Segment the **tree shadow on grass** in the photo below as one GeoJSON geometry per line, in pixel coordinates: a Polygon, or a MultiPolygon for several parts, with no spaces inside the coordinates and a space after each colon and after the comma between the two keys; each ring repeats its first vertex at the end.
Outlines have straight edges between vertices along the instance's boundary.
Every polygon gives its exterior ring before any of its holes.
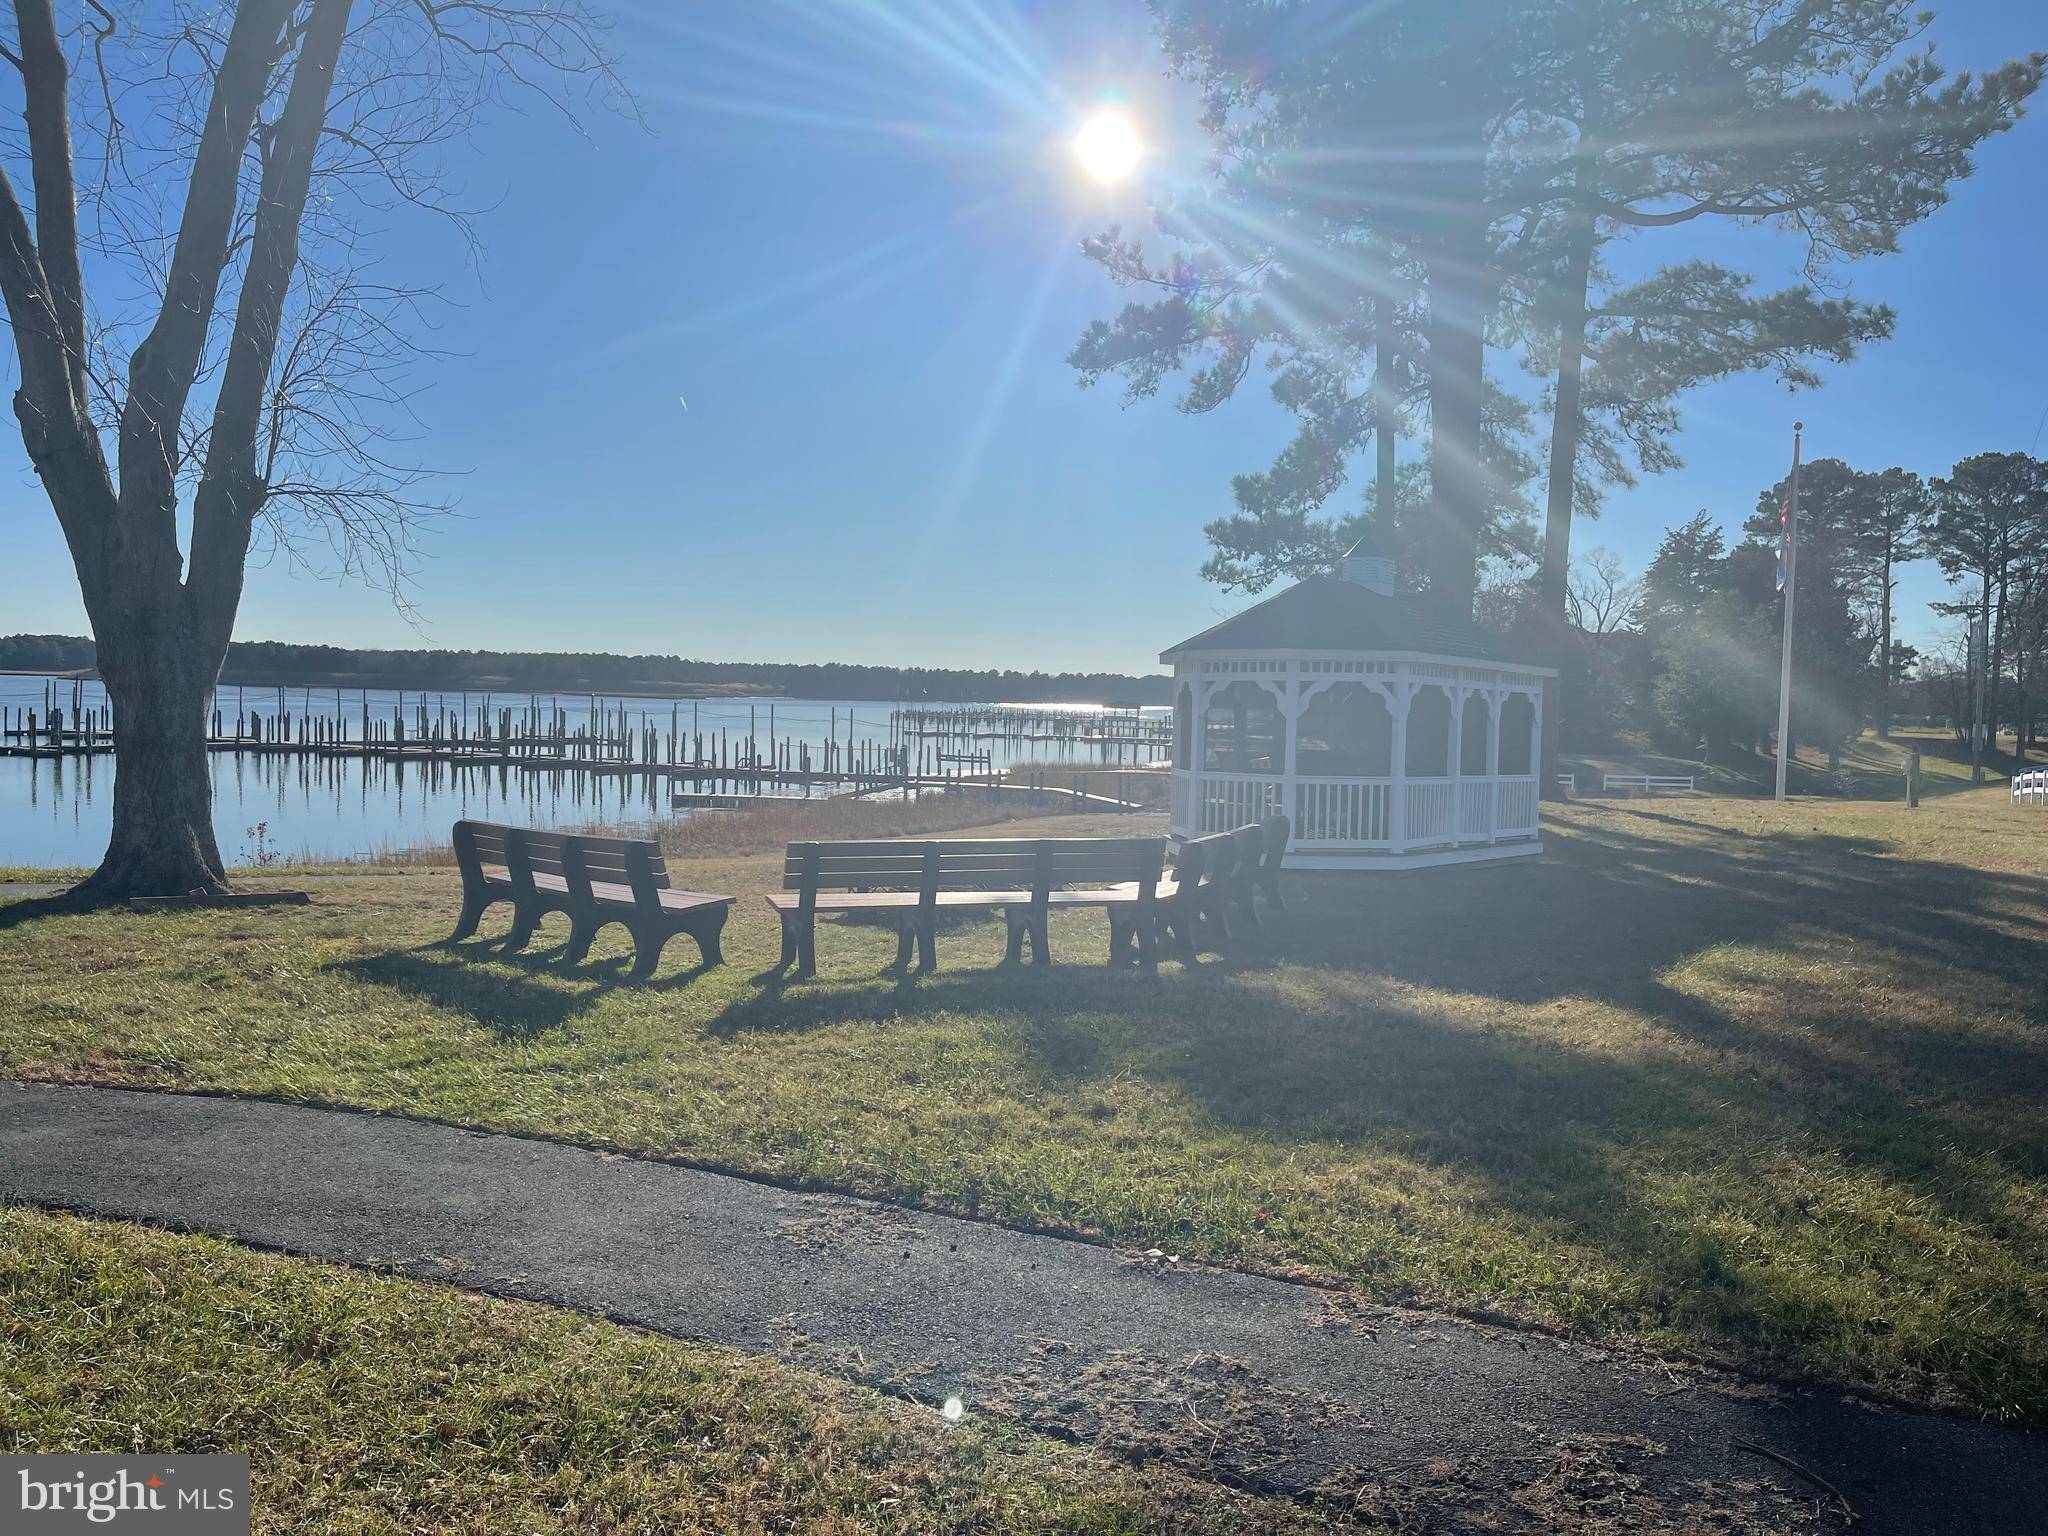
{"type": "Polygon", "coordinates": [[[336,969],[359,981],[392,989],[443,1011],[457,1014],[506,1040],[534,1037],[555,1030],[593,1007],[606,989],[598,978],[549,971],[547,957],[535,955],[469,955],[443,944],[418,949],[389,951],[348,960],[336,969]]]}
{"type": "Polygon", "coordinates": [[[1747,1307],[1777,1307],[1710,1228],[1691,1225],[1615,1169],[1643,1159],[1674,1172],[1763,1149],[1907,1190],[1943,1215],[2012,1244],[2009,1189],[1987,1167],[2030,1181],[2048,1173],[2048,877],[1896,856],[1872,838],[1782,831],[1759,837],[1625,807],[1573,825],[1537,862],[1394,877],[1288,875],[1289,910],[1194,972],[1168,963],[1157,978],[1071,963],[1050,970],[947,969],[893,992],[827,979],[738,998],[709,1025],[710,1033],[799,1032],[952,1014],[991,1020],[1037,1073],[1073,1082],[1127,1075],[1184,1093],[1217,1124],[1256,1141],[1387,1151],[1460,1177],[1517,1220],[1556,1221],[1558,1234],[1640,1268],[1653,1246],[1734,1329],[1747,1307]]]}
{"type": "Polygon", "coordinates": [[[74,896],[67,892],[54,895],[0,900],[0,932],[51,918],[80,915],[104,909],[92,901],[74,896]]]}

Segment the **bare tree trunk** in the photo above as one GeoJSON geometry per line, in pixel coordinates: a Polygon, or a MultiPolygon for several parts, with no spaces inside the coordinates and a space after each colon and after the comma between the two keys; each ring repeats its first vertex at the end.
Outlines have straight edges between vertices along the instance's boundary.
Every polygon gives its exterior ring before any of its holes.
{"type": "Polygon", "coordinates": [[[1592,217],[1578,213],[1571,224],[1562,298],[1567,307],[1562,318],[1556,395],[1548,477],[1544,549],[1539,588],[1539,612],[1545,635],[1545,653],[1559,675],[1547,684],[1538,793],[1545,799],[1562,799],[1559,784],[1562,676],[1568,660],[1567,602],[1576,459],[1583,429],[1582,400],[1584,349],[1588,323],[1587,300],[1596,233],[1592,217]]]}
{"type": "Polygon", "coordinates": [[[228,887],[211,820],[211,785],[203,719],[216,668],[194,667],[195,637],[173,639],[160,633],[166,626],[146,618],[124,618],[100,629],[97,662],[111,702],[120,745],[116,753],[112,834],[99,869],[78,888],[82,895],[115,900],[132,894],[219,893],[228,887]]]}

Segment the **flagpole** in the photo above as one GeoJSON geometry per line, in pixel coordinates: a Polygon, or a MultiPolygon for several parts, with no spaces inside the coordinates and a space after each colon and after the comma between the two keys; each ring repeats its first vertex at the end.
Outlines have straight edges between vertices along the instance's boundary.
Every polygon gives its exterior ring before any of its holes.
{"type": "Polygon", "coordinates": [[[1793,664],[1794,615],[1796,591],[1797,524],[1799,501],[1802,422],[1795,422],[1795,437],[1789,496],[1786,511],[1783,554],[1785,569],[1780,701],[1778,718],[1775,799],[1781,802],[1787,798],[1787,780],[1790,751],[1790,716],[1793,664]]]}

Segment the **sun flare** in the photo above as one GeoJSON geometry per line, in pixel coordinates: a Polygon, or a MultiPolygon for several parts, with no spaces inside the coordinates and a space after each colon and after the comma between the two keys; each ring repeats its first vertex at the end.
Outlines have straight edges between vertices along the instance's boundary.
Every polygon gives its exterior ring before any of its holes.
{"type": "Polygon", "coordinates": [[[1090,118],[1081,126],[1074,140],[1075,152],[1087,174],[1100,183],[1111,184],[1125,179],[1135,169],[1142,154],[1142,147],[1132,123],[1121,112],[1103,111],[1090,118]]]}

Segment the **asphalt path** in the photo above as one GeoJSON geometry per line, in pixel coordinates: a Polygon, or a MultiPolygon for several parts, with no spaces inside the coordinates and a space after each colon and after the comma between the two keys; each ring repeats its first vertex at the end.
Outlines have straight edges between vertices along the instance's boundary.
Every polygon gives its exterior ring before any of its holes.
{"type": "Polygon", "coordinates": [[[1341,1498],[1364,1513],[1451,1529],[1565,1530],[1621,1515],[1629,1528],[1977,1533],[2048,1529],[2048,1441],[2030,1434],[1823,1393],[1794,1392],[1524,1332],[1372,1306],[1337,1292],[837,1196],[807,1194],[701,1170],[415,1120],[222,1097],[0,1083],[0,1195],[17,1202],[224,1236],[251,1244],[578,1309],[676,1336],[787,1358],[932,1405],[946,1403],[1262,1491],[1341,1498]]]}

